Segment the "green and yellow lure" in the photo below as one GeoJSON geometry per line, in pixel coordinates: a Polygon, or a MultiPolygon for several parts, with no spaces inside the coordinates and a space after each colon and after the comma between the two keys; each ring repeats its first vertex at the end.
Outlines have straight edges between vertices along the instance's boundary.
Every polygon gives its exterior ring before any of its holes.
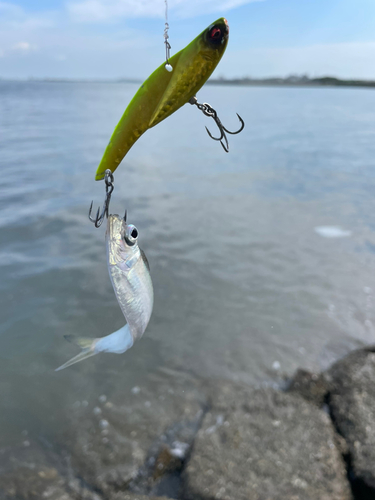
{"type": "Polygon", "coordinates": [[[172,72],[167,71],[165,63],[158,67],[146,80],[141,86],[129,104],[114,131],[96,172],[96,180],[104,179],[106,168],[114,172],[132,146],[146,130],[155,126],[189,101],[204,84],[214,71],[225,51],[229,36],[229,27],[226,19],[220,18],[207,28],[188,45],[169,59],[169,63],[173,68],[172,72]]]}

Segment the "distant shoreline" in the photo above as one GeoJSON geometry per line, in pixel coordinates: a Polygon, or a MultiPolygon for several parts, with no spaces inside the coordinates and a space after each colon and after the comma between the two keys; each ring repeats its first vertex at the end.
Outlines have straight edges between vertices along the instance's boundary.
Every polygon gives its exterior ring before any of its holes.
{"type": "Polygon", "coordinates": [[[285,78],[279,78],[277,77],[273,78],[255,79],[251,78],[231,79],[226,79],[222,78],[218,79],[210,79],[207,83],[214,85],[225,85],[248,86],[295,86],[302,87],[300,86],[316,87],[321,86],[328,87],[364,87],[368,88],[375,87],[375,80],[346,80],[328,76],[316,78],[311,78],[304,76],[301,77],[297,76],[290,76],[285,78]]]}
{"type": "MultiPolygon", "coordinates": [[[[375,80],[347,80],[329,76],[314,78],[310,78],[306,76],[290,76],[283,78],[278,77],[266,78],[251,78],[247,77],[232,79],[220,78],[208,80],[207,84],[212,85],[252,86],[311,87],[352,87],[375,88],[375,80]]],[[[17,79],[0,78],[0,82],[37,82],[60,83],[135,83],[140,84],[144,80],[133,78],[103,79],[85,79],[63,78],[39,78],[17,79]]]]}

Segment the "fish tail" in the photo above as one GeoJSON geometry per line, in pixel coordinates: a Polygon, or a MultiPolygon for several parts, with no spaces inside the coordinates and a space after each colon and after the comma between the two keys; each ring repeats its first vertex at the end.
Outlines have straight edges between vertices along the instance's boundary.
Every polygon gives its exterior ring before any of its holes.
{"type": "Polygon", "coordinates": [[[78,354],[56,369],[54,371],[59,371],[65,368],[94,355],[98,353],[98,352],[95,348],[96,343],[97,339],[87,338],[81,337],[77,337],[70,335],[66,335],[65,338],[70,342],[74,343],[80,347],[81,347],[82,351],[78,354]]]}
{"type": "Polygon", "coordinates": [[[93,344],[93,340],[97,340],[92,338],[84,337],[77,337],[73,335],[64,335],[64,337],[67,341],[75,344],[83,349],[85,349],[90,348],[93,344]]]}

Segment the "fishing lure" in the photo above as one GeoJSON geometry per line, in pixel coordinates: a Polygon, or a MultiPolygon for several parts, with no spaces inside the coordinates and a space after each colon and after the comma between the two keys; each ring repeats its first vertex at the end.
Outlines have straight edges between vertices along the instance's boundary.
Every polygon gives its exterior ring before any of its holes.
{"type": "Polygon", "coordinates": [[[216,111],[206,103],[198,104],[195,95],[214,71],[225,51],[228,42],[229,32],[229,27],[226,19],[220,18],[207,28],[182,50],[171,57],[151,74],[141,86],[129,104],[114,131],[97,170],[96,175],[96,181],[104,178],[106,169],[110,169],[113,173],[133,145],[146,130],[153,127],[169,116],[186,103],[197,105],[205,115],[212,117],[220,129],[220,137],[214,137],[209,133],[212,138],[221,142],[224,149],[228,152],[228,143],[225,133],[238,133],[244,128],[244,121],[238,116],[242,126],[237,132],[231,132],[225,129],[217,116],[216,111]]]}
{"type": "MultiPolygon", "coordinates": [[[[122,353],[131,348],[135,341],[142,336],[149,322],[152,313],[154,296],[148,261],[144,253],[138,245],[138,231],[135,226],[127,222],[126,212],[124,218],[112,214],[108,216],[106,236],[107,258],[108,270],[115,293],[118,302],[127,322],[122,328],[102,338],[78,338],[69,335],[64,337],[81,347],[82,351],[57,369],[56,371],[63,369],[82,360],[102,352],[122,353]]],[[[106,185],[110,185],[110,189],[106,189],[106,196],[102,221],[105,215],[108,215],[109,200],[113,189],[113,174],[106,172],[106,185]]]]}

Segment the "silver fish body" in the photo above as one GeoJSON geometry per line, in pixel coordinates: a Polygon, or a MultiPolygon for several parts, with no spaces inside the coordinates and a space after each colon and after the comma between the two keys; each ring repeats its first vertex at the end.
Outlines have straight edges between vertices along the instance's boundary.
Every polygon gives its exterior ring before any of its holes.
{"type": "Polygon", "coordinates": [[[82,352],[55,370],[60,370],[100,352],[122,353],[131,348],[135,341],[142,336],[149,322],[152,313],[154,296],[152,283],[147,259],[144,253],[138,246],[138,231],[132,224],[128,224],[125,219],[115,215],[109,215],[106,234],[107,261],[110,278],[119,304],[127,322],[122,328],[104,337],[95,339],[66,336],[67,340],[73,341],[82,348],[82,352]]]}
{"type": "Polygon", "coordinates": [[[117,215],[110,215],[108,219],[106,236],[107,256],[107,261],[109,273],[118,302],[127,322],[134,342],[142,336],[149,322],[152,313],[154,296],[152,283],[147,259],[137,243],[138,231],[132,224],[127,224],[125,220],[117,215]]]}

